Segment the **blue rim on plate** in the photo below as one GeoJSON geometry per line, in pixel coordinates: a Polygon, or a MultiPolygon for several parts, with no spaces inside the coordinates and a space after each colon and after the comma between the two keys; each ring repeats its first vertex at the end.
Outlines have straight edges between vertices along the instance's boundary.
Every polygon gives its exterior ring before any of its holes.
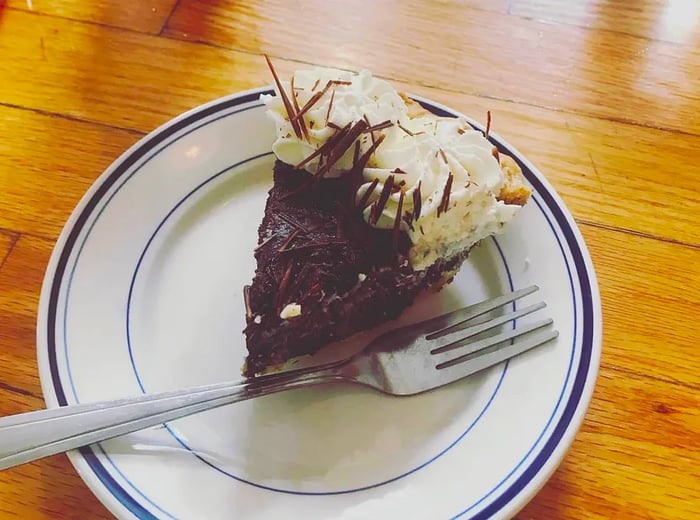
{"type": "MultiPolygon", "coordinates": [[[[562,244],[562,238],[570,251],[580,287],[582,323],[577,325],[577,309],[574,310],[574,339],[568,373],[554,412],[533,446],[512,471],[486,495],[457,514],[453,518],[464,516],[485,501],[515,473],[538,445],[558,410],[570,377],[579,331],[581,335],[581,351],[570,397],[558,422],[538,454],[516,481],[471,518],[480,519],[490,518],[513,500],[549,462],[572,423],[581,405],[586,405],[593,388],[586,389],[586,383],[597,372],[600,322],[596,323],[597,289],[593,272],[589,272],[587,253],[581,247],[581,243],[561,205],[529,165],[508,145],[493,135],[489,138],[500,151],[509,155],[516,161],[534,190],[533,199],[554,233],[565,260],[576,308],[576,293],[569,263],[562,244]],[[544,207],[548,209],[561,231],[561,238],[544,207]],[[541,197],[541,202],[534,195],[541,197]]],[[[76,215],[58,256],[53,273],[47,272],[48,302],[46,332],[39,327],[37,333],[46,335],[51,390],[55,393],[57,404],[64,407],[68,402],[57,359],[56,322],[59,301],[69,260],[78,244],[78,239],[93,213],[118,181],[125,182],[139,170],[130,171],[141,159],[154,157],[178,139],[200,127],[195,126],[172,141],[167,140],[201,120],[221,112],[225,117],[260,105],[231,110],[256,101],[261,94],[271,92],[265,88],[250,92],[216,101],[193,111],[162,127],[143,139],[116,162],[112,172],[100,179],[98,187],[82,205],[82,210],[76,215]]],[[[116,481],[97,455],[96,450],[106,457],[100,446],[81,448],[79,452],[90,468],[118,502],[139,519],[153,519],[157,518],[132,496],[134,491],[168,518],[175,518],[133,487],[133,493],[116,481]]],[[[385,482],[343,492],[356,492],[399,479],[425,466],[446,452],[464,436],[465,431],[455,442],[436,456],[411,471],[385,482]]],[[[457,114],[423,99],[416,98],[424,107],[440,116],[453,117],[457,114]]],[[[248,482],[228,474],[240,481],[275,491],[282,491],[248,482]]],[[[189,448],[169,429],[170,434],[187,449],[189,448]]],[[[505,374],[506,366],[499,381],[499,386],[505,374]]]]}

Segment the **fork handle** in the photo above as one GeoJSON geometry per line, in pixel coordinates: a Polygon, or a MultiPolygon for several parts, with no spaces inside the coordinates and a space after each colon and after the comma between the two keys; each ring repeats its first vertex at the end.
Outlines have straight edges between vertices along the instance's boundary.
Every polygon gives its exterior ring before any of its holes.
{"type": "Polygon", "coordinates": [[[0,418],[0,470],[105,440],[217,407],[300,387],[348,379],[340,370],[345,363],[333,363],[312,369],[305,369],[267,376],[236,383],[223,383],[201,386],[187,389],[94,403],[73,405],[31,412],[0,418]]]}

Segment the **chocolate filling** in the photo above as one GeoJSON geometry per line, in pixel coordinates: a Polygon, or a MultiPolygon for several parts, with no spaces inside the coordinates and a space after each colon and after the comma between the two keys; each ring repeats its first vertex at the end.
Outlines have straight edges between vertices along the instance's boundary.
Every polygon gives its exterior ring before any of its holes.
{"type": "Polygon", "coordinates": [[[443,275],[458,269],[467,256],[466,251],[452,258],[439,261],[424,271],[413,271],[405,257],[411,245],[405,231],[380,230],[366,224],[352,194],[356,188],[350,174],[337,179],[321,178],[313,179],[309,173],[277,161],[274,168],[274,184],[269,193],[263,220],[258,231],[258,247],[255,252],[257,267],[251,286],[247,289],[247,312],[245,333],[249,353],[244,374],[251,376],[294,357],[314,353],[324,345],[398,317],[423,290],[442,281],[443,275]],[[280,312],[289,303],[301,304],[301,315],[287,319],[280,318],[280,312]]]}

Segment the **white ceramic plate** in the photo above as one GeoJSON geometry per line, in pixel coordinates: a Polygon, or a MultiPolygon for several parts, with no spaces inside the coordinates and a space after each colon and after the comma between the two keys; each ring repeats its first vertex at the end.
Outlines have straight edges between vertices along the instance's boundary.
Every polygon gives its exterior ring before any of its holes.
{"type": "MultiPolygon", "coordinates": [[[[502,151],[515,157],[535,191],[531,201],[502,236],[479,247],[449,289],[421,299],[400,321],[414,321],[536,282],[560,333],[558,340],[474,377],[430,393],[408,398],[393,398],[359,387],[318,387],[276,395],[215,410],[68,454],[92,492],[119,518],[206,519],[242,518],[425,519],[511,517],[535,494],[558,465],[583,419],[595,382],[600,353],[601,325],[600,302],[594,272],[585,246],[574,221],[553,189],[532,165],[499,137],[491,136],[502,151]]],[[[182,115],[139,141],[102,175],[81,201],[62,232],[45,275],[38,321],[38,355],[44,395],[49,408],[239,378],[244,355],[242,286],[252,279],[257,229],[271,180],[273,130],[258,99],[264,88],[223,98],[182,115]]],[[[420,98],[428,109],[443,115],[456,115],[450,109],[420,98]]]]}

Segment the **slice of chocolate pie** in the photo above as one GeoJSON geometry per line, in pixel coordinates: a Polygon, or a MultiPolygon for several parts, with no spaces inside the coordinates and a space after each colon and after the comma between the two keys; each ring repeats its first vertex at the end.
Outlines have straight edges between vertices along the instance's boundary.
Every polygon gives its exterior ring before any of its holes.
{"type": "Polygon", "coordinates": [[[476,243],[499,231],[527,201],[530,193],[514,160],[499,154],[482,133],[471,128],[465,120],[433,116],[366,71],[357,74],[331,69],[299,71],[287,82],[281,82],[271,67],[276,83],[276,95],[263,97],[276,128],[274,182],[269,194],[255,252],[257,267],[252,284],[245,288],[248,356],[244,373],[251,377],[297,356],[314,353],[324,345],[398,317],[421,292],[450,282],[476,243]]]}

